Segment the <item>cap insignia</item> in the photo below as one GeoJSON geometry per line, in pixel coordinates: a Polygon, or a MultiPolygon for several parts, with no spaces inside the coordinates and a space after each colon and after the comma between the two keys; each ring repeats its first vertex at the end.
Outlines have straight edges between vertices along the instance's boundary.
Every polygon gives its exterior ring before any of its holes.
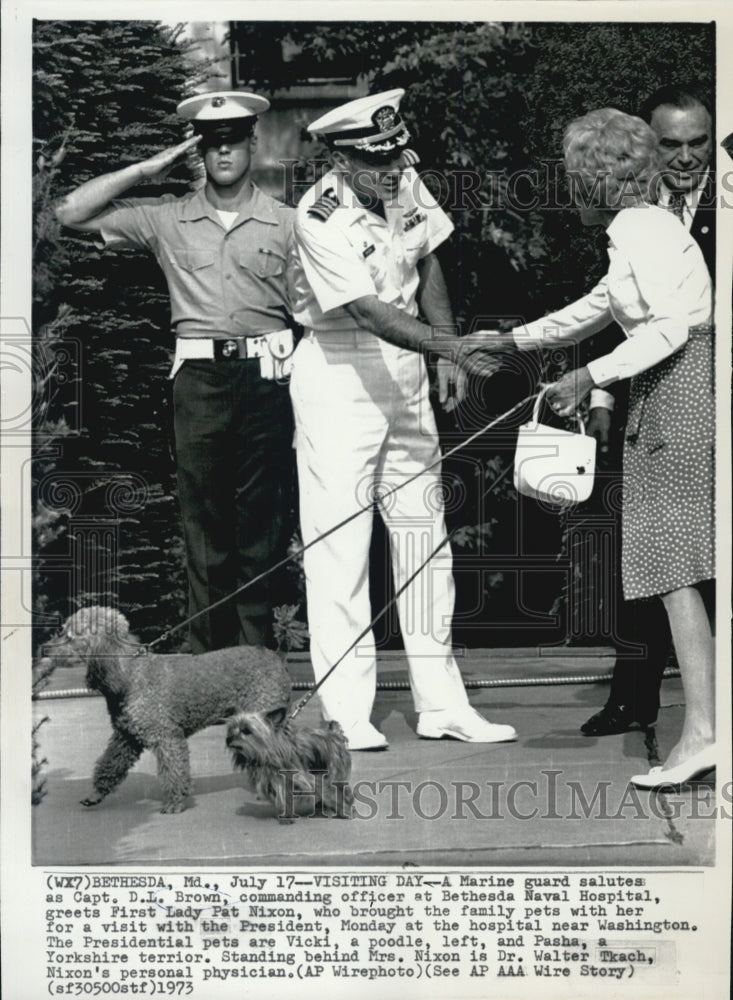
{"type": "Polygon", "coordinates": [[[213,107],[217,107],[216,108],[224,106],[226,102],[225,97],[218,96],[213,98],[211,103],[213,107]]]}
{"type": "Polygon", "coordinates": [[[394,108],[390,106],[384,106],[376,111],[372,117],[373,124],[379,128],[380,132],[385,132],[395,127],[395,118],[396,114],[394,108]]]}

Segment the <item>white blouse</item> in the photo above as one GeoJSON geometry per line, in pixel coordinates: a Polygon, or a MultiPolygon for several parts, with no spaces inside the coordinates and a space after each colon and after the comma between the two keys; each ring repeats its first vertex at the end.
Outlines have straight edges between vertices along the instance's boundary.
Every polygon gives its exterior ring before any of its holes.
{"type": "Polygon", "coordinates": [[[712,284],[699,246],[679,220],[669,212],[656,206],[643,205],[619,211],[607,230],[610,242],[608,250],[610,263],[606,276],[584,297],[558,311],[513,330],[514,342],[523,350],[565,342],[577,342],[595,334],[615,320],[625,332],[627,339],[610,353],[588,364],[588,370],[596,385],[603,387],[623,378],[630,378],[661,362],[685,344],[691,327],[711,323],[713,303],[712,284]]]}

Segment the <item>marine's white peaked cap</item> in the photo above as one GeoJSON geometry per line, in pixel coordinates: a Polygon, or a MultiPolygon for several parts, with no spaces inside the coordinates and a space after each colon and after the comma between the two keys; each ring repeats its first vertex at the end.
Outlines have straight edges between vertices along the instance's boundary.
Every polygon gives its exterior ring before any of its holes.
{"type": "Polygon", "coordinates": [[[177,107],[177,113],[186,119],[197,122],[214,122],[222,120],[251,118],[269,109],[270,103],[265,97],[242,91],[221,91],[204,93],[184,100],[177,107]]]}

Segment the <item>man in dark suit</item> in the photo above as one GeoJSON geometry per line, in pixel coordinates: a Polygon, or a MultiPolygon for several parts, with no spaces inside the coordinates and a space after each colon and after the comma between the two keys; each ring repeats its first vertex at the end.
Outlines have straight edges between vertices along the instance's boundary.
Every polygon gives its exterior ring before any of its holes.
{"type": "Polygon", "coordinates": [[[641,114],[659,137],[659,149],[662,162],[662,183],[659,195],[659,205],[673,211],[686,226],[701,248],[711,276],[715,280],[715,188],[713,172],[710,168],[713,146],[713,129],[711,113],[704,99],[689,89],[678,87],[662,87],[644,103],[641,114]]]}
{"type": "MultiPolygon", "coordinates": [[[[708,101],[691,87],[665,86],[655,91],[643,104],[641,114],[658,136],[662,170],[658,204],[678,217],[700,246],[713,282],[715,277],[715,180],[710,165],[713,148],[713,124],[708,101]]],[[[645,729],[655,724],[659,706],[661,681],[671,648],[671,636],[666,613],[660,598],[645,601],[621,602],[617,620],[617,656],[607,704],[580,728],[586,736],[600,736],[624,732],[636,725],[645,729]]],[[[598,390],[591,394],[591,407],[587,431],[597,438],[601,462],[613,448],[612,411],[625,413],[627,388],[622,386],[613,394],[598,390]]]]}

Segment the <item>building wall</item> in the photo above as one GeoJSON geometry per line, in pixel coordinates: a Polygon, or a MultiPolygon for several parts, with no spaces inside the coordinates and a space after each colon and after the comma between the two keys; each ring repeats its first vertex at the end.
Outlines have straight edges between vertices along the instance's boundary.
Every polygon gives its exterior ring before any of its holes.
{"type": "Polygon", "coordinates": [[[227,39],[229,28],[229,21],[190,21],[184,23],[183,34],[184,39],[195,41],[196,45],[191,54],[202,62],[210,62],[208,79],[196,89],[201,92],[231,89],[231,60],[229,43],[227,39]]]}
{"type": "Polygon", "coordinates": [[[304,189],[314,182],[317,163],[307,170],[305,177],[293,186],[293,161],[308,160],[320,155],[318,144],[312,140],[306,130],[307,125],[331,108],[367,93],[366,80],[356,85],[323,81],[323,83],[302,85],[275,92],[271,97],[271,108],[258,122],[258,144],[253,172],[254,180],[273,197],[295,203],[304,189]]]}

